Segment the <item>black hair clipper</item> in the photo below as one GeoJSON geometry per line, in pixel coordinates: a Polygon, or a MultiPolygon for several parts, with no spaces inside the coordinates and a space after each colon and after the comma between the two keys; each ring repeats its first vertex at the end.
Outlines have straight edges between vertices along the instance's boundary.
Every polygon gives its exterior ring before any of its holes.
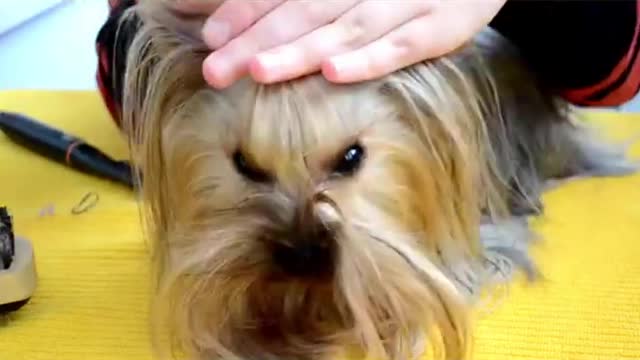
{"type": "Polygon", "coordinates": [[[0,314],[15,311],[19,309],[28,302],[36,288],[37,278],[33,248],[27,240],[15,237],[13,230],[13,226],[11,217],[5,207],[0,207],[0,314]]]}

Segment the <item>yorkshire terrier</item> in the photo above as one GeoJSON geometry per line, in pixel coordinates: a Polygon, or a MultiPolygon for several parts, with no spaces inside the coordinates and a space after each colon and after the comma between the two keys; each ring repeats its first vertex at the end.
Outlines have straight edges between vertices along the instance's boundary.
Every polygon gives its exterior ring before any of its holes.
{"type": "Polygon", "coordinates": [[[124,118],[135,161],[142,175],[141,190],[148,234],[152,243],[156,291],[153,312],[157,331],[171,337],[169,348],[191,359],[282,360],[333,359],[345,349],[354,348],[375,359],[408,360],[430,350],[438,357],[457,360],[468,357],[471,340],[471,310],[481,291],[511,279],[512,267],[533,278],[539,273],[527,254],[532,235],[526,219],[543,211],[539,200],[548,180],[580,176],[624,175],[638,168],[625,157],[624,149],[599,141],[569,107],[539,83],[507,41],[488,29],[466,46],[448,56],[413,65],[378,80],[348,85],[331,84],[318,74],[280,84],[262,85],[245,78],[226,90],[210,89],[201,76],[201,64],[208,51],[198,34],[204,18],[174,15],[161,1],[142,1],[130,11],[136,16],[137,32],[130,45],[125,81],[124,118]]]}

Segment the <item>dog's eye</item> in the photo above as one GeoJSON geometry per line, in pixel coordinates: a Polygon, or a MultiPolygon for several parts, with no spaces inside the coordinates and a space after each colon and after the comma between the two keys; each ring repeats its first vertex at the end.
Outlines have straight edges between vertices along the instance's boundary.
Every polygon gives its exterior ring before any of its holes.
{"type": "Polygon", "coordinates": [[[345,152],[338,158],[333,170],[337,173],[344,175],[349,175],[355,172],[360,167],[361,163],[364,158],[365,154],[364,148],[359,144],[356,143],[347,148],[345,152]]]}
{"type": "Polygon", "coordinates": [[[270,176],[265,172],[252,166],[243,154],[238,150],[234,152],[232,157],[234,165],[237,171],[242,175],[248,179],[252,181],[261,183],[270,181],[270,176]]]}

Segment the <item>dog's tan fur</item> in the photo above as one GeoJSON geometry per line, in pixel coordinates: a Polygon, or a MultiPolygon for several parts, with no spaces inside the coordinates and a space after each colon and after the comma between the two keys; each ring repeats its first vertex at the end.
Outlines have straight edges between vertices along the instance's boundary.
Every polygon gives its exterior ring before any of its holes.
{"type": "Polygon", "coordinates": [[[401,360],[413,358],[423,340],[444,359],[467,358],[470,347],[470,308],[478,291],[496,281],[506,281],[505,264],[517,264],[534,276],[536,271],[526,254],[530,235],[525,217],[512,215],[517,211],[534,212],[546,178],[587,174],[621,174],[634,170],[621,153],[590,140],[585,131],[570,120],[567,107],[546,93],[517,58],[517,53],[495,34],[485,31],[474,43],[445,58],[417,64],[379,80],[350,85],[333,85],[316,75],[277,85],[259,85],[245,79],[223,92],[211,89],[202,80],[200,65],[207,52],[197,35],[202,18],[179,18],[156,1],[142,1],[135,10],[144,22],[130,49],[124,107],[133,153],[144,179],[141,189],[153,255],[157,289],[154,316],[167,322],[173,347],[193,359],[328,359],[344,347],[355,346],[374,358],[401,360]],[[322,277],[304,277],[285,273],[273,262],[273,244],[295,247],[300,242],[317,240],[332,249],[333,267],[322,277]],[[336,175],[331,168],[346,149],[357,142],[366,150],[363,163],[353,175],[336,175]],[[269,177],[260,183],[246,178],[235,169],[231,156],[239,149],[252,167],[265,172],[269,177]]]}

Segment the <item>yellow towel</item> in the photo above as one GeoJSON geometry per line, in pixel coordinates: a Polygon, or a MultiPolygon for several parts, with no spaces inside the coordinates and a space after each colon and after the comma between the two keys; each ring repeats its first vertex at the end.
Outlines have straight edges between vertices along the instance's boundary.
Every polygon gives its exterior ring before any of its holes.
{"type": "MultiPolygon", "coordinates": [[[[0,321],[0,360],[106,359],[129,360],[151,359],[147,327],[148,273],[145,242],[141,238],[135,195],[122,186],[74,172],[26,151],[0,135],[0,203],[7,205],[14,215],[17,233],[31,240],[34,246],[40,282],[32,301],[21,310],[0,321]],[[99,203],[87,213],[72,216],[70,209],[90,191],[99,195],[99,203]],[[42,208],[54,208],[54,215],[39,216],[42,208]]],[[[640,359],[640,177],[576,180],[545,195],[546,215],[535,223],[544,240],[534,252],[547,278],[546,282],[533,285],[516,283],[489,308],[482,310],[476,326],[475,359],[541,359],[640,359]]],[[[118,158],[126,158],[125,144],[107,114],[97,94],[92,92],[42,92],[18,91],[0,93],[0,109],[22,112],[82,137],[118,158]]],[[[640,132],[640,115],[593,113],[592,120],[618,138],[640,132]]],[[[640,156],[640,143],[632,151],[640,156]]]]}

